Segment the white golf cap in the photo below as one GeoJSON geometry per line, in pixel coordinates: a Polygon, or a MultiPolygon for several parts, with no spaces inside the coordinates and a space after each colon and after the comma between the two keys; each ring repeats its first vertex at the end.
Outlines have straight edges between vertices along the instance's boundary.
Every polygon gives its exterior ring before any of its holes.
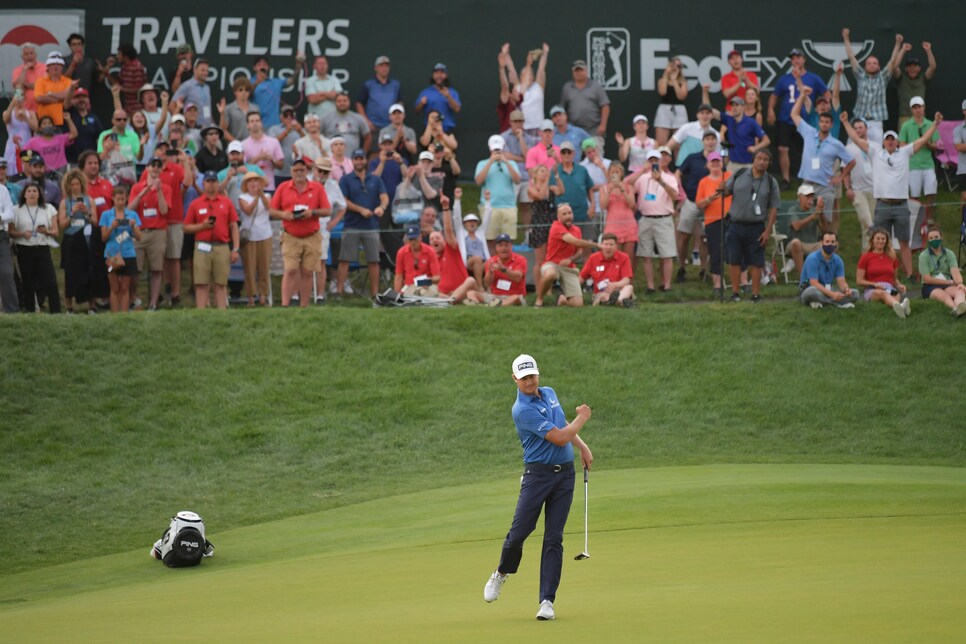
{"type": "Polygon", "coordinates": [[[648,119],[645,115],[641,114],[637,114],[633,119],[632,121],[632,125],[637,123],[638,122],[642,121],[646,123],[649,123],[648,119]]]}
{"type": "Polygon", "coordinates": [[[428,151],[422,151],[419,155],[418,160],[421,161],[423,160],[434,161],[434,156],[432,152],[428,151]]]}
{"type": "Polygon", "coordinates": [[[646,158],[646,159],[650,160],[651,159],[660,159],[661,157],[661,153],[654,149],[648,151],[646,158]]]}
{"type": "Polygon", "coordinates": [[[53,51],[48,54],[45,65],[58,64],[64,66],[65,62],[61,53],[56,51],[53,51]]]}
{"type": "Polygon", "coordinates": [[[813,186],[810,184],[802,184],[797,190],[797,194],[800,196],[814,195],[815,191],[813,186]]]}
{"type": "Polygon", "coordinates": [[[512,368],[514,377],[518,379],[531,375],[539,375],[539,371],[535,359],[531,356],[527,354],[522,354],[514,359],[512,368]]]}
{"type": "Polygon", "coordinates": [[[891,137],[897,140],[898,140],[898,135],[895,131],[891,130],[885,132],[883,136],[883,140],[887,138],[891,137]]]}
{"type": "Polygon", "coordinates": [[[399,103],[395,103],[390,106],[389,110],[388,110],[390,114],[397,111],[401,112],[405,115],[405,109],[403,105],[399,103]]]}
{"type": "Polygon", "coordinates": [[[545,119],[541,122],[540,131],[554,130],[555,128],[553,122],[549,119],[545,119]]]}
{"type": "Polygon", "coordinates": [[[475,214],[473,213],[469,213],[463,217],[463,222],[470,221],[474,221],[478,222],[480,221],[479,217],[475,214]]]}
{"type": "Polygon", "coordinates": [[[490,151],[503,150],[505,146],[505,142],[501,136],[497,134],[493,134],[488,139],[488,147],[490,151]]]}
{"type": "Polygon", "coordinates": [[[909,106],[912,107],[917,105],[921,106],[925,105],[924,99],[920,96],[915,96],[910,99],[909,106]]]}
{"type": "Polygon", "coordinates": [[[227,153],[237,152],[244,153],[244,149],[243,145],[240,141],[236,140],[229,143],[227,147],[227,153]]]}

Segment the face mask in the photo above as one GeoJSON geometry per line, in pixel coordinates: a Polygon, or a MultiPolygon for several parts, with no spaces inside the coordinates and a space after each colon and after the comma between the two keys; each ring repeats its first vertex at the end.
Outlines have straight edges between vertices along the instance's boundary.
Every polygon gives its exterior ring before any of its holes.
{"type": "Polygon", "coordinates": [[[833,255],[837,248],[837,244],[832,244],[830,245],[823,245],[822,248],[824,253],[828,255],[833,255]]]}
{"type": "Polygon", "coordinates": [[[42,134],[45,136],[53,136],[58,133],[58,128],[50,126],[52,127],[46,127],[42,128],[42,134]]]}
{"type": "Polygon", "coordinates": [[[942,245],[942,240],[940,239],[936,239],[932,240],[929,240],[928,243],[929,247],[933,249],[937,249],[941,247],[942,245]]]}

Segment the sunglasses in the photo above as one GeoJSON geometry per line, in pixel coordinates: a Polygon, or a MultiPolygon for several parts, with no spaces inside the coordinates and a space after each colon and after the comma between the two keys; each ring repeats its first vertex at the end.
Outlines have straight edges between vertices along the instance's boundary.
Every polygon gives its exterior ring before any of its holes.
{"type": "Polygon", "coordinates": [[[118,122],[127,122],[128,120],[128,118],[124,117],[126,118],[114,118],[113,121],[118,122]]]}

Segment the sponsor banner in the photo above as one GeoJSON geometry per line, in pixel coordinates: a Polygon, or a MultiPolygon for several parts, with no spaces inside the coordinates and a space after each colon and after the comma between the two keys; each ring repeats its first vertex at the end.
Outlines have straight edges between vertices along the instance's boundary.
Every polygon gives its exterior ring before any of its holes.
{"type": "Polygon", "coordinates": [[[0,94],[8,98],[13,92],[12,75],[14,70],[22,64],[21,53],[22,46],[29,43],[35,45],[37,50],[37,61],[43,63],[49,53],[56,51],[69,56],[70,50],[66,42],[68,36],[72,33],[84,33],[85,12],[81,10],[35,10],[26,8],[13,10],[0,10],[0,94]]]}

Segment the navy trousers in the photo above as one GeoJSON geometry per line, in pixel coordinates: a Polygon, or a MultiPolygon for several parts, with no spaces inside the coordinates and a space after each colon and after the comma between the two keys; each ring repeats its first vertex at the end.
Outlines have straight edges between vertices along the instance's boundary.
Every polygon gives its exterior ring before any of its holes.
{"type": "Polygon", "coordinates": [[[541,464],[529,464],[525,466],[520,493],[511,526],[504,542],[498,570],[504,574],[517,573],[522,556],[524,540],[533,532],[542,509],[544,513],[545,528],[540,567],[540,593],[538,601],[549,600],[554,602],[561,575],[563,555],[563,536],[574,494],[575,476],[573,463],[556,466],[541,464]]]}

